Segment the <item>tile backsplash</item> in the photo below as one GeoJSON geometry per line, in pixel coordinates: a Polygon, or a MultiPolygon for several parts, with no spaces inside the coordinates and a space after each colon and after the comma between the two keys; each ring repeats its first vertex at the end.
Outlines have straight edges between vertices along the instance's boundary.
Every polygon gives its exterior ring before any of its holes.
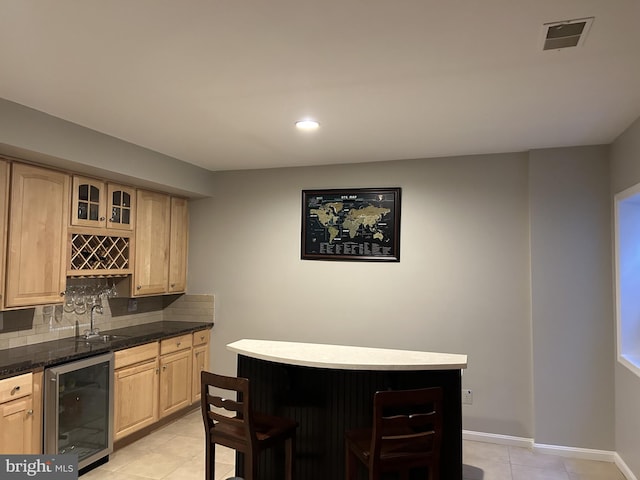
{"type": "MultiPolygon", "coordinates": [[[[214,302],[213,295],[185,295],[178,295],[137,298],[136,311],[130,311],[130,299],[117,297],[103,300],[102,314],[94,312],[94,326],[102,331],[159,321],[189,321],[214,322],[214,302]]],[[[28,309],[0,312],[0,350],[20,346],[44,342],[77,335],[90,328],[90,311],[80,314],[65,311],[62,305],[48,305],[28,309]]]]}

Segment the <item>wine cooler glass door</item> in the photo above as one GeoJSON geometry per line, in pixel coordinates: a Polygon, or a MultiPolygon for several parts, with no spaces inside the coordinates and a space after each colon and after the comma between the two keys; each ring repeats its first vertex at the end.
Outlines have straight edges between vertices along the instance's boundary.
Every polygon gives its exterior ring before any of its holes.
{"type": "Polygon", "coordinates": [[[112,431],[113,396],[113,354],[110,353],[48,369],[46,374],[45,415],[45,452],[53,454],[74,454],[78,456],[78,467],[82,468],[110,454],[113,448],[112,431]]]}

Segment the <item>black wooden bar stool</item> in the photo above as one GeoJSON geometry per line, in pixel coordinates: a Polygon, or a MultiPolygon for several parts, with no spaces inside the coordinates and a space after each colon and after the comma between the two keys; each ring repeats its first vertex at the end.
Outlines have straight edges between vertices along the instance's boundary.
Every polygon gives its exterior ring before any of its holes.
{"type": "Polygon", "coordinates": [[[440,387],[419,389],[376,392],[374,396],[373,428],[347,431],[345,435],[346,453],[346,480],[353,480],[357,478],[358,460],[367,467],[369,480],[379,480],[383,472],[399,472],[401,480],[408,480],[411,470],[418,468],[427,468],[429,480],[440,480],[440,457],[443,419],[442,414],[443,395],[440,387]]]}
{"type": "Polygon", "coordinates": [[[215,445],[219,444],[231,448],[244,454],[244,480],[257,480],[257,460],[260,452],[281,443],[285,445],[285,480],[293,480],[296,429],[298,424],[290,419],[257,413],[252,411],[249,382],[247,378],[229,377],[201,371],[201,408],[206,434],[206,480],[214,480],[215,458],[215,445]],[[225,391],[228,397],[221,395],[219,391],[225,391]]]}

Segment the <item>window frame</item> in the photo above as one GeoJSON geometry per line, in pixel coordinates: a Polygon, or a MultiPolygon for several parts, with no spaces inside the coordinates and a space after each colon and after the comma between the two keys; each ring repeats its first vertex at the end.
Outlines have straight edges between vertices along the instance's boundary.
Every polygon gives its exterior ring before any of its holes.
{"type": "Polygon", "coordinates": [[[614,211],[615,287],[617,360],[640,378],[640,182],[614,195],[614,211]],[[629,278],[629,272],[622,263],[630,259],[635,265],[635,271],[632,266],[630,271],[638,273],[629,278]],[[639,294],[625,296],[624,292],[629,289],[637,290],[639,294]],[[635,252],[630,252],[630,244],[637,245],[635,252]],[[624,337],[630,332],[633,338],[629,340],[624,337]],[[630,238],[623,239],[623,234],[628,234],[630,238]]]}

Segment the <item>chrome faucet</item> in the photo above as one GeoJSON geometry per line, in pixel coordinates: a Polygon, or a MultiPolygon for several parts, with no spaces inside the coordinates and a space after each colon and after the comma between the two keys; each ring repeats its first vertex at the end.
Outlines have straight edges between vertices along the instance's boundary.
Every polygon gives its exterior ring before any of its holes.
{"type": "Polygon", "coordinates": [[[99,329],[94,327],[94,311],[98,311],[99,315],[103,313],[102,305],[98,304],[94,304],[91,308],[90,313],[90,330],[84,332],[84,337],[88,339],[89,338],[93,338],[99,336],[99,329]]]}

